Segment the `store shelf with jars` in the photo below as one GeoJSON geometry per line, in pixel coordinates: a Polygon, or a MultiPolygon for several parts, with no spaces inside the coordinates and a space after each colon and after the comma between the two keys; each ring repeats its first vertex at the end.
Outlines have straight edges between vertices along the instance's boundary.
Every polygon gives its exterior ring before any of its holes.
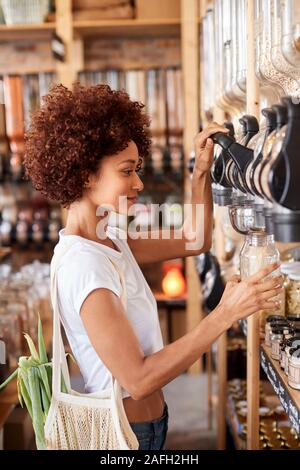
{"type": "MultiPolygon", "coordinates": [[[[300,57],[298,45],[299,27],[299,5],[296,1],[258,0],[253,2],[230,0],[214,0],[204,10],[201,39],[202,49],[201,76],[202,118],[205,123],[211,120],[222,122],[230,129],[229,135],[219,134],[212,136],[215,143],[215,156],[212,168],[213,192],[215,207],[215,252],[220,262],[224,275],[239,272],[243,280],[263,267],[275,261],[281,261],[281,271],[285,278],[284,294],[277,298],[278,308],[271,312],[260,312],[242,322],[242,328],[247,337],[247,450],[260,448],[259,423],[259,381],[260,359],[265,358],[263,365],[266,371],[274,370],[280,378],[280,369],[267,346],[260,347],[266,325],[267,330],[273,326],[271,338],[275,346],[285,353],[285,342],[297,337],[297,328],[289,317],[298,313],[299,272],[297,262],[299,258],[300,230],[300,201],[298,196],[300,180],[300,169],[297,159],[299,144],[300,89],[298,64],[300,57]],[[271,314],[279,317],[277,325],[265,320],[271,314]],[[213,68],[215,80],[207,80],[213,68]],[[272,364],[272,369],[268,370],[268,364],[272,364]],[[287,323],[281,326],[281,319],[287,323]]],[[[225,416],[226,403],[223,397],[227,387],[226,374],[227,336],[223,335],[218,342],[218,372],[219,380],[218,403],[218,448],[225,448],[225,416]]],[[[299,371],[297,367],[297,353],[292,350],[290,380],[281,375],[286,392],[295,397],[300,392],[290,387],[291,383],[295,387],[299,371]]],[[[291,407],[297,409],[299,402],[291,400],[291,407]]],[[[299,427],[299,422],[293,421],[293,426],[299,427]]]]}
{"type": "MultiPolygon", "coordinates": [[[[279,363],[279,358],[272,352],[271,348],[265,345],[261,345],[260,354],[261,365],[269,380],[272,385],[275,392],[279,398],[282,406],[285,412],[288,415],[291,425],[299,437],[300,435],[300,396],[299,392],[300,386],[300,365],[299,357],[295,354],[300,343],[296,338],[296,337],[286,341],[289,355],[292,350],[292,354],[286,359],[288,366],[288,376],[282,368],[282,358],[279,363]]],[[[275,342],[276,340],[275,336],[280,337],[279,331],[277,334],[273,334],[275,342]]]]}
{"type": "MultiPolygon", "coordinates": [[[[259,386],[259,450],[270,450],[299,449],[300,442],[294,428],[287,419],[286,413],[277,396],[270,389],[269,383],[264,381],[260,381],[259,386]]],[[[245,380],[239,379],[228,380],[227,417],[230,431],[232,435],[234,447],[238,450],[246,450],[247,432],[247,384],[245,380]]]]}
{"type": "Polygon", "coordinates": [[[54,75],[42,73],[38,75],[22,76],[15,76],[7,75],[3,77],[3,104],[0,104],[0,180],[1,184],[0,193],[0,209],[1,213],[0,224],[0,242],[2,247],[13,247],[15,252],[19,250],[38,251],[45,251],[45,246],[53,246],[58,240],[58,232],[61,227],[61,216],[59,207],[48,201],[32,188],[31,183],[24,178],[24,171],[22,162],[24,150],[24,132],[28,126],[30,114],[39,104],[41,96],[47,93],[51,84],[54,80],[54,75]]]}

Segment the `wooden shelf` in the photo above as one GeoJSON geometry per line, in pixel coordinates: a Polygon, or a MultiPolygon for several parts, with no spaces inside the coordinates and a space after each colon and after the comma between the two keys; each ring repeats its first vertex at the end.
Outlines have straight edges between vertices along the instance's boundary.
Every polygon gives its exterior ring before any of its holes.
{"type": "Polygon", "coordinates": [[[7,256],[11,254],[12,250],[10,247],[0,247],[0,262],[2,262],[6,257],[7,256]]]}
{"type": "Polygon", "coordinates": [[[234,409],[234,404],[233,406],[232,400],[229,395],[227,400],[226,407],[226,413],[227,423],[229,427],[230,431],[236,450],[245,450],[246,448],[246,442],[240,437],[239,432],[240,432],[243,425],[240,421],[239,422],[238,416],[234,409]]]}
{"type": "Polygon", "coordinates": [[[280,367],[279,362],[274,360],[271,356],[270,348],[263,344],[260,349],[260,357],[261,365],[268,378],[284,409],[287,414],[292,425],[299,436],[300,436],[300,391],[294,389],[289,386],[287,377],[280,367]]]}
{"type": "Polygon", "coordinates": [[[0,25],[0,40],[3,41],[7,40],[8,41],[15,39],[28,39],[35,38],[33,39],[49,37],[55,30],[56,24],[51,22],[51,23],[26,24],[12,25],[0,25]]]}
{"type": "Polygon", "coordinates": [[[180,19],[151,19],[146,20],[136,19],[125,19],[123,20],[116,20],[74,21],[73,23],[74,33],[78,36],[86,36],[113,37],[117,38],[120,37],[180,37],[180,19]]]}

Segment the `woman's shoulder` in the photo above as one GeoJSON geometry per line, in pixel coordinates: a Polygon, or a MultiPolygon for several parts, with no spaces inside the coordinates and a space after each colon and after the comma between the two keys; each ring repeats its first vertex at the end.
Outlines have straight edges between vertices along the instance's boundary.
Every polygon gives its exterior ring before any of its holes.
{"type": "Polygon", "coordinates": [[[69,277],[73,279],[79,278],[83,279],[93,277],[101,278],[106,277],[117,279],[119,276],[105,247],[97,246],[96,242],[92,243],[84,240],[77,240],[68,245],[66,252],[62,242],[61,246],[57,245],[54,254],[59,254],[60,250],[65,251],[58,264],[58,275],[65,277],[69,277]]]}
{"type": "Polygon", "coordinates": [[[98,288],[105,288],[114,292],[117,296],[121,296],[121,284],[119,275],[117,271],[107,255],[95,246],[80,241],[73,244],[64,255],[59,264],[58,271],[58,279],[59,293],[63,292],[63,295],[71,301],[76,310],[79,314],[82,303],[89,293],[98,288]]]}

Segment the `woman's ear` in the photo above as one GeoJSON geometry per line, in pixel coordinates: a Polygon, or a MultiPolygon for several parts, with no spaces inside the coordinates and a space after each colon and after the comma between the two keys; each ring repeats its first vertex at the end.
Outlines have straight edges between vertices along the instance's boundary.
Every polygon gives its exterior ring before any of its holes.
{"type": "Polygon", "coordinates": [[[97,182],[97,181],[99,177],[98,173],[91,173],[88,178],[88,180],[86,184],[86,188],[89,189],[93,189],[93,188],[97,182]]]}

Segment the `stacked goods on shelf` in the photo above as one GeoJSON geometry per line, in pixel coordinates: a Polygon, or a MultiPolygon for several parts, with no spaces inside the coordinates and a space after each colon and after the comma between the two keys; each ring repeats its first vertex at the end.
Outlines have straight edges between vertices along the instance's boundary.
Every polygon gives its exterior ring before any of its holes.
{"type": "Polygon", "coordinates": [[[268,315],[265,327],[265,345],[270,348],[270,352],[271,356],[274,360],[279,361],[281,367],[285,372],[288,377],[288,384],[293,388],[300,390],[300,362],[299,358],[300,354],[300,262],[290,262],[281,264],[281,271],[284,276],[285,308],[285,317],[273,315],[268,315]]]}
{"type": "Polygon", "coordinates": [[[75,21],[96,20],[123,19],[130,19],[134,17],[134,9],[131,0],[86,0],[88,1],[80,0],[73,0],[73,18],[75,21]]]}
{"type": "Polygon", "coordinates": [[[265,337],[265,344],[270,350],[270,354],[273,359],[278,362],[288,378],[288,385],[295,389],[300,390],[300,363],[299,359],[300,355],[300,315],[288,315],[280,320],[275,316],[271,316],[267,319],[265,337]]]}
{"type": "MultiPolygon", "coordinates": [[[[261,381],[259,385],[259,438],[260,444],[259,446],[261,450],[273,450],[296,449],[300,449],[300,441],[295,430],[291,427],[284,410],[280,404],[276,395],[269,395],[268,383],[261,381]]],[[[236,445],[240,449],[246,449],[245,441],[247,437],[247,425],[246,420],[248,412],[247,405],[247,386],[245,380],[236,379],[228,381],[228,394],[227,405],[228,423],[236,445]]]]}
{"type": "Polygon", "coordinates": [[[35,247],[42,248],[45,242],[56,243],[58,239],[58,232],[61,226],[60,211],[57,205],[51,204],[37,192],[32,189],[30,182],[24,181],[24,173],[22,161],[24,152],[24,133],[29,124],[30,113],[38,107],[41,99],[48,91],[50,86],[55,80],[54,75],[49,73],[29,76],[4,76],[4,104],[0,109],[0,179],[2,184],[0,194],[0,243],[7,247],[16,242],[21,248],[27,248],[31,241],[35,247]]]}
{"type": "Polygon", "coordinates": [[[37,333],[38,315],[46,325],[51,322],[50,291],[50,264],[35,262],[25,265],[18,272],[12,272],[10,266],[6,264],[1,265],[0,274],[1,283],[0,296],[0,337],[5,339],[6,355],[7,362],[0,369],[1,375],[0,380],[1,384],[8,377],[10,369],[15,367],[19,357],[27,353],[27,344],[23,336],[26,331],[35,341],[37,337],[37,333]]]}

